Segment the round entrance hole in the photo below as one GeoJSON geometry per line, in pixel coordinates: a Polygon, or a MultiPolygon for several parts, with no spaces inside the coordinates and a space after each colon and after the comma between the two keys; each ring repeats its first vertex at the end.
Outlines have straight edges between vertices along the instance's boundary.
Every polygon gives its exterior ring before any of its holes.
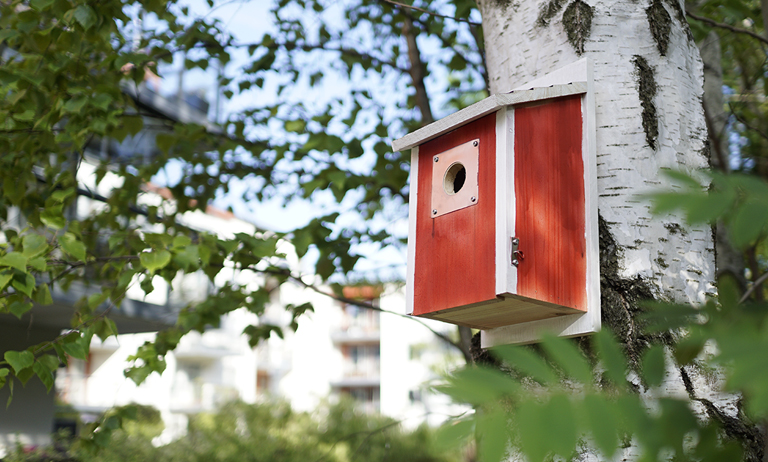
{"type": "Polygon", "coordinates": [[[453,195],[459,192],[462,188],[466,180],[466,169],[461,163],[457,162],[451,165],[447,170],[444,177],[444,190],[449,195],[453,195]]]}

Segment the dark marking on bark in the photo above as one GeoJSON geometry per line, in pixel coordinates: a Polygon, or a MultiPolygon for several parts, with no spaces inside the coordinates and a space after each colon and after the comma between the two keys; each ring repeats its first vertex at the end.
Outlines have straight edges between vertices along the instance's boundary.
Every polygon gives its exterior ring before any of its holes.
{"type": "Polygon", "coordinates": [[[662,56],[666,55],[669,44],[669,38],[672,20],[666,9],[660,0],[653,0],[650,6],[646,9],[646,13],[652,35],[659,51],[662,56]]]}
{"type": "Polygon", "coordinates": [[[632,60],[634,64],[638,83],[638,91],[642,109],[642,125],[646,135],[646,142],[651,148],[655,150],[657,146],[658,133],[658,121],[657,110],[654,101],[657,91],[657,85],[655,81],[654,70],[642,56],[635,55],[632,60]]]}
{"type": "Polygon", "coordinates": [[[497,368],[501,368],[502,365],[500,361],[487,350],[481,348],[481,333],[477,332],[471,339],[470,351],[473,363],[477,365],[487,366],[497,368]]]}
{"type": "Polygon", "coordinates": [[[671,8],[679,24],[684,30],[690,42],[695,42],[690,26],[686,19],[684,10],[679,1],[675,0],[666,0],[667,5],[671,8]]]}
{"type": "Polygon", "coordinates": [[[573,46],[579,56],[584,53],[585,44],[589,37],[591,31],[592,21],[594,13],[592,7],[580,0],[574,0],[565,10],[562,19],[569,43],[573,46]]]}
{"type": "Polygon", "coordinates": [[[667,269],[669,266],[666,262],[662,257],[658,257],[655,261],[662,269],[667,269]]]}
{"type": "Polygon", "coordinates": [[[620,267],[621,251],[604,219],[599,214],[598,218],[599,230],[601,306],[601,315],[603,326],[613,331],[623,346],[630,365],[634,368],[638,368],[643,351],[652,343],[660,341],[668,342],[665,336],[651,335],[644,332],[643,326],[638,320],[638,315],[644,311],[643,302],[655,300],[650,284],[639,276],[628,279],[620,277],[620,267]]]}
{"type": "Polygon", "coordinates": [[[682,24],[687,22],[685,18],[685,14],[683,9],[680,3],[676,0],[666,0],[666,2],[670,7],[674,11],[676,19],[682,24]]]}
{"type": "Polygon", "coordinates": [[[686,234],[684,229],[677,223],[667,223],[663,225],[669,232],[669,233],[673,235],[679,233],[682,235],[686,234]]]}
{"type": "Polygon", "coordinates": [[[548,26],[551,20],[558,14],[568,0],[550,0],[543,5],[541,9],[537,20],[536,25],[540,27],[544,27],[548,26]]]}
{"type": "Polygon", "coordinates": [[[686,390],[691,400],[699,402],[704,408],[708,417],[718,423],[725,437],[740,443],[744,452],[743,462],[764,462],[766,435],[763,429],[746,416],[739,405],[737,416],[729,415],[711,401],[707,399],[697,397],[691,380],[685,366],[681,366],[679,371],[686,390]]]}

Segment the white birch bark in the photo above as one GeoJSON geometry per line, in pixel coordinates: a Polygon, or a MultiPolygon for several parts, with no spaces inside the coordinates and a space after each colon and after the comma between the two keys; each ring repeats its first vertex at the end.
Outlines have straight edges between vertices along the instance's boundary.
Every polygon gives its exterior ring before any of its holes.
{"type": "Polygon", "coordinates": [[[548,2],[505,0],[478,0],[479,7],[482,13],[491,93],[506,92],[584,57],[591,59],[594,71],[596,110],[599,211],[623,252],[620,271],[623,278],[640,276],[650,283],[657,298],[680,302],[702,303],[708,294],[714,294],[714,250],[711,230],[707,227],[683,230],[677,217],[652,217],[649,202],[637,196],[665,184],[659,169],[668,168],[690,171],[708,166],[703,152],[707,135],[702,106],[702,64],[697,47],[689,37],[687,26],[672,3],[657,1],[655,8],[663,7],[670,19],[667,51],[663,57],[651,31],[647,10],[652,5],[650,1],[586,0],[592,12],[591,30],[582,31],[584,53],[579,55],[567,33],[563,13],[581,0],[555,0],[548,2]],[[653,149],[643,126],[643,109],[639,93],[640,87],[635,56],[643,57],[653,71],[658,92],[652,100],[656,108],[658,132],[653,149]],[[541,13],[548,5],[555,13],[545,25],[540,20],[541,13]]]}
{"type": "MultiPolygon", "coordinates": [[[[596,109],[598,208],[619,248],[619,276],[624,279],[643,278],[657,299],[698,304],[714,293],[715,266],[713,237],[710,227],[688,228],[675,216],[659,217],[651,215],[649,201],[638,196],[669,184],[659,169],[668,168],[691,172],[709,166],[705,151],[707,131],[702,104],[703,65],[696,45],[691,38],[680,7],[674,0],[655,1],[587,0],[580,6],[580,20],[591,10],[591,28],[569,38],[563,16],[567,9],[582,0],[521,1],[515,0],[478,0],[483,20],[491,93],[507,92],[585,57],[591,60],[593,67],[596,109]],[[638,55],[652,70],[657,89],[651,101],[655,107],[657,135],[644,130],[638,55]],[[648,11],[653,6],[655,15],[668,20],[668,42],[663,55],[652,31],[648,11]],[[546,21],[540,20],[546,8],[555,13],[546,21]],[[578,52],[579,38],[583,38],[583,52],[578,52]]],[[[736,417],[735,396],[722,396],[704,374],[688,371],[697,397],[711,400],[726,414],[736,417]]],[[[687,393],[679,371],[670,361],[670,373],[659,393],[686,398],[687,393]]],[[[634,447],[629,447],[622,456],[627,460],[635,460],[634,447]]],[[[594,454],[583,453],[580,460],[598,460],[594,454]]],[[[664,36],[664,24],[654,24],[658,35],[664,36]]],[[[702,416],[707,412],[697,403],[691,403],[702,416]]],[[[643,394],[652,401],[656,391],[643,394]]]]}

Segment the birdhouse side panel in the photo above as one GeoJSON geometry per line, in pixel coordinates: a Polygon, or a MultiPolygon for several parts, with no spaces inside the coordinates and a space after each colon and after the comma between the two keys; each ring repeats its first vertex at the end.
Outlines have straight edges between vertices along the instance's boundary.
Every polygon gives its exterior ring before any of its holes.
{"type": "Polygon", "coordinates": [[[491,114],[425,143],[419,147],[419,159],[418,180],[419,202],[416,207],[415,261],[413,291],[413,315],[420,315],[451,308],[495,299],[495,158],[496,152],[495,115],[491,114]],[[477,180],[478,186],[476,204],[433,218],[429,197],[433,188],[444,188],[442,181],[433,185],[433,169],[440,168],[434,161],[435,156],[475,139],[479,141],[477,180]]]}
{"type": "Polygon", "coordinates": [[[582,104],[580,95],[560,98],[541,104],[515,108],[514,171],[516,206],[515,233],[519,240],[519,248],[523,255],[518,267],[518,294],[523,296],[585,311],[587,310],[586,279],[585,196],[582,132],[582,104]]]}

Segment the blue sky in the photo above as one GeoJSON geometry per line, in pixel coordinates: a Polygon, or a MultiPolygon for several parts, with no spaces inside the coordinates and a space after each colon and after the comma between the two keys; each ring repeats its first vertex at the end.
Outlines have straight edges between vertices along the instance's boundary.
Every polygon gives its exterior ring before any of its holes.
{"type": "MultiPolygon", "coordinates": [[[[232,194],[218,198],[215,205],[225,208],[230,206],[240,218],[250,221],[261,227],[278,231],[287,231],[304,225],[313,218],[332,211],[348,209],[355,204],[354,194],[349,194],[342,205],[333,208],[333,199],[316,194],[312,202],[295,200],[283,206],[278,199],[256,203],[252,202],[247,203],[234,198],[248,186],[242,182],[230,183],[232,194]]],[[[218,6],[212,12],[204,0],[191,0],[182,3],[189,6],[191,15],[213,17],[220,20],[240,44],[258,42],[264,34],[273,31],[269,9],[271,4],[270,0],[217,2],[218,6]]],[[[369,256],[355,267],[356,272],[378,274],[381,278],[405,277],[405,258],[404,249],[390,249],[378,250],[372,247],[358,247],[357,251],[369,256]]],[[[235,95],[230,101],[222,98],[220,119],[224,119],[228,113],[235,113],[252,105],[275,101],[275,86],[268,81],[264,88],[235,95]]],[[[213,108],[216,95],[215,80],[216,72],[214,65],[205,72],[199,70],[184,72],[184,90],[189,91],[205,91],[213,108]]],[[[406,205],[396,209],[387,210],[384,215],[375,225],[401,236],[407,235],[407,214],[406,205]]],[[[174,64],[160,69],[162,80],[161,89],[162,93],[174,93],[178,86],[178,76],[182,61],[178,58],[174,64]]],[[[246,49],[233,50],[233,59],[224,70],[231,77],[247,60],[246,49]]],[[[180,173],[179,166],[171,164],[166,168],[167,176],[154,178],[157,183],[176,182],[180,173]]],[[[332,91],[343,92],[343,88],[324,88],[320,90],[307,88],[307,99],[320,98],[332,91]]],[[[358,218],[353,214],[341,215],[338,226],[353,225],[358,218]]],[[[372,165],[374,158],[371,154],[361,160],[360,168],[366,168],[366,164],[372,165]]],[[[333,15],[333,11],[322,12],[333,15]]],[[[212,109],[210,116],[215,117],[212,109]]]]}

